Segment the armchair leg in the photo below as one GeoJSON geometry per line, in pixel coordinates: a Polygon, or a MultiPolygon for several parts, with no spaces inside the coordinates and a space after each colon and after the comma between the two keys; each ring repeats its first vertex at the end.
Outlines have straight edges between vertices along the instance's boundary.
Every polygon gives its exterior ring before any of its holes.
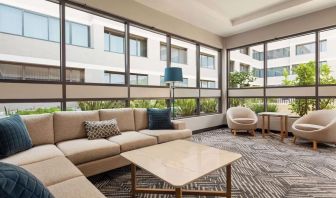
{"type": "Polygon", "coordinates": [[[253,133],[254,138],[256,136],[256,132],[254,128],[252,131],[253,133]]]}
{"type": "Polygon", "coordinates": [[[317,151],[317,141],[313,141],[313,150],[316,151],[317,151]]]}
{"type": "Polygon", "coordinates": [[[294,135],[293,143],[296,144],[297,137],[295,136],[294,135]]]}
{"type": "Polygon", "coordinates": [[[234,136],[236,136],[236,131],[237,130],[233,129],[234,136]]]}

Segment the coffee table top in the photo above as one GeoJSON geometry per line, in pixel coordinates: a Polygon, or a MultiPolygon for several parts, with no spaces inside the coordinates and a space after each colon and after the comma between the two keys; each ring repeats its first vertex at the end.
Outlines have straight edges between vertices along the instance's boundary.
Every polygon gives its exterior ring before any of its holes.
{"type": "Polygon", "coordinates": [[[122,156],[134,164],[138,166],[176,187],[181,187],[207,174],[232,163],[242,157],[240,154],[218,149],[184,140],[177,140],[165,143],[147,147],[123,153],[120,155],[122,156]]]}

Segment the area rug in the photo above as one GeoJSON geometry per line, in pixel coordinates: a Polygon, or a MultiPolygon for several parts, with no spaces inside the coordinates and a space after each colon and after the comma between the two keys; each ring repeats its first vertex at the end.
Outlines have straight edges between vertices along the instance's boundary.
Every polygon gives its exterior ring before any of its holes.
{"type": "MultiPolygon", "coordinates": [[[[278,136],[272,134],[263,139],[260,133],[255,137],[243,133],[233,136],[228,129],[220,129],[193,135],[191,141],[229,151],[240,153],[243,157],[232,165],[232,197],[239,197],[250,198],[254,197],[267,198],[316,198],[314,197],[332,198],[336,198],[336,147],[333,145],[319,145],[318,151],[311,150],[311,143],[300,140],[294,145],[291,138],[286,138],[284,143],[281,143],[278,136]]],[[[122,198],[130,197],[131,182],[130,167],[125,167],[88,178],[105,196],[110,197],[122,198]]],[[[225,168],[214,172],[204,177],[185,187],[187,189],[225,190],[225,168]]],[[[143,187],[160,188],[172,188],[168,184],[146,172],[138,169],[137,173],[139,186],[143,187]]],[[[136,196],[145,198],[162,198],[175,197],[170,195],[163,195],[144,194],[136,196]]],[[[186,197],[196,197],[194,196],[183,196],[186,197]]]]}

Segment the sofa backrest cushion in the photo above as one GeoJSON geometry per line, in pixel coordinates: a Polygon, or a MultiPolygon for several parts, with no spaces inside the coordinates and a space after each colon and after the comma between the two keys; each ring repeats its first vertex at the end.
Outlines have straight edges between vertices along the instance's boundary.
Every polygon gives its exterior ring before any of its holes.
{"type": "Polygon", "coordinates": [[[53,114],[41,114],[39,115],[25,115],[21,116],[27,128],[33,144],[35,146],[45,144],[54,144],[54,139],[53,118],[53,114]]]}
{"type": "Polygon", "coordinates": [[[136,131],[142,130],[144,129],[148,129],[148,120],[147,109],[145,108],[136,108],[135,110],[134,108],[135,125],[136,131]]]}
{"type": "Polygon", "coordinates": [[[119,108],[117,109],[105,109],[99,110],[100,121],[101,120],[107,120],[116,119],[119,129],[121,132],[130,131],[135,131],[134,112],[132,108],[119,108]]]}
{"type": "Polygon", "coordinates": [[[78,111],[70,112],[72,111],[67,112],[63,111],[65,112],[58,112],[54,113],[54,123],[55,141],[56,143],[62,141],[87,137],[84,126],[84,121],[99,121],[99,115],[98,111],[78,111]]]}

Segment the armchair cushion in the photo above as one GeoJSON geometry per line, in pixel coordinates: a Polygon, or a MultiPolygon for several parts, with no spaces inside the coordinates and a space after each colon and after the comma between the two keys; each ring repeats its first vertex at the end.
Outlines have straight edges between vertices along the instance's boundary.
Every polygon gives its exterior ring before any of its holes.
{"type": "Polygon", "coordinates": [[[324,128],[324,126],[317,125],[311,124],[296,124],[295,127],[300,130],[308,131],[312,131],[317,130],[324,128]]]}
{"type": "Polygon", "coordinates": [[[235,118],[232,120],[241,124],[252,124],[255,120],[256,119],[250,118],[235,118]]]}

